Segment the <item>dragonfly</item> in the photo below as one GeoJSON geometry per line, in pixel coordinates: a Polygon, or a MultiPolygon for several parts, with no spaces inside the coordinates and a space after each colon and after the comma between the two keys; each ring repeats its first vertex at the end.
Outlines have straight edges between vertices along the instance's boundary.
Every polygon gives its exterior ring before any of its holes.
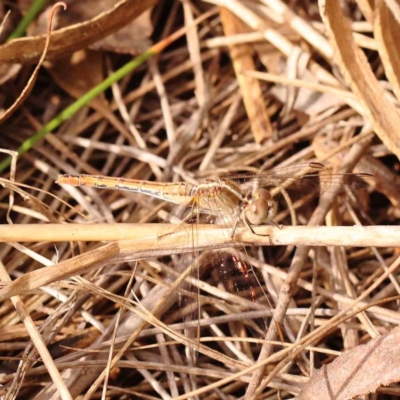
{"type": "MultiPolygon", "coordinates": [[[[283,190],[320,193],[332,191],[342,192],[347,188],[351,190],[365,189],[371,186],[374,178],[371,174],[361,173],[332,174],[328,167],[316,162],[287,167],[277,168],[266,172],[229,174],[205,179],[197,185],[185,182],[157,182],[114,177],[87,175],[60,175],[56,182],[61,185],[65,184],[74,186],[127,191],[156,198],[177,205],[178,209],[175,213],[183,223],[190,223],[195,228],[201,215],[208,223],[225,225],[230,228],[231,236],[234,236],[237,225],[244,225],[254,233],[253,227],[274,222],[278,212],[278,203],[275,198],[276,194],[283,190]]],[[[237,293],[255,304],[261,296],[266,296],[261,284],[246,257],[246,251],[234,251],[230,249],[226,251],[213,251],[209,262],[217,268],[221,280],[226,291],[237,293]]],[[[267,330],[268,323],[262,318],[261,330],[267,330]]],[[[191,253],[196,256],[196,250],[192,249],[191,253]]],[[[199,276],[194,272],[195,279],[199,276]]]]}

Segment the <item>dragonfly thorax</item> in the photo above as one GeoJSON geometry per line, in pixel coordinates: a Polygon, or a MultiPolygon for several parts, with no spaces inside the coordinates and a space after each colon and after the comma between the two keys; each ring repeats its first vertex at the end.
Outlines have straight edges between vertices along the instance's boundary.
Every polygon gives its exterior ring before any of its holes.
{"type": "Polygon", "coordinates": [[[276,201],[272,199],[270,192],[266,189],[262,188],[255,190],[250,201],[246,206],[244,211],[245,217],[251,225],[260,225],[267,222],[272,220],[276,216],[278,208],[276,201]]]}
{"type": "Polygon", "coordinates": [[[238,208],[243,198],[239,185],[232,181],[215,179],[211,178],[198,185],[198,186],[193,197],[196,198],[197,203],[203,208],[208,209],[210,208],[215,210],[219,210],[229,214],[234,209],[238,208]]]}

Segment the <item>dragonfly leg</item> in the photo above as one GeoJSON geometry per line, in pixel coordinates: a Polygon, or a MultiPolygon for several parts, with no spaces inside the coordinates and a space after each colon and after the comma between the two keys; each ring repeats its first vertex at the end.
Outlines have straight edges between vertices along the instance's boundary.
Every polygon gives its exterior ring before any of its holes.
{"type": "Polygon", "coordinates": [[[269,222],[274,226],[281,230],[282,229],[284,225],[282,224],[278,224],[272,220],[269,220],[271,221],[267,221],[269,222]]]}
{"type": "Polygon", "coordinates": [[[181,226],[181,224],[186,223],[192,219],[194,214],[193,210],[191,210],[182,220],[179,224],[179,225],[174,224],[170,224],[176,227],[178,228],[170,232],[164,233],[160,235],[158,235],[158,240],[162,239],[163,237],[168,236],[172,234],[176,233],[181,226]]]}
{"type": "Polygon", "coordinates": [[[243,212],[241,218],[246,227],[254,234],[258,236],[268,237],[269,238],[270,246],[274,245],[273,244],[271,240],[271,238],[269,234],[259,234],[256,232],[255,232],[253,228],[247,219],[244,213],[243,212]]]}
{"type": "Polygon", "coordinates": [[[233,225],[231,233],[230,237],[233,238],[238,224],[240,217],[237,217],[235,221],[234,226],[233,225]]]}

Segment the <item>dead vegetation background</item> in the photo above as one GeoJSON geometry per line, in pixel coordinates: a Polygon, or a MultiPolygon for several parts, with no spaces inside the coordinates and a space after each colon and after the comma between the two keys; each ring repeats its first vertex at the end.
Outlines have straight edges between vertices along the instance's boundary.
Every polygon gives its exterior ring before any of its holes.
{"type": "MultiPolygon", "coordinates": [[[[188,1],[122,0],[68,1],[66,11],[57,10],[43,68],[33,71],[44,51],[46,27],[53,2],[19,0],[1,3],[0,92],[1,122],[0,147],[6,151],[1,161],[1,231],[0,300],[0,396],[5,399],[107,398],[112,399],[252,399],[344,399],[360,396],[383,399],[399,397],[400,360],[398,256],[397,248],[400,188],[399,179],[400,9],[395,1],[326,1],[226,0],[188,1]],[[199,287],[201,341],[181,329],[197,326],[197,321],[182,321],[192,310],[179,307],[178,282],[170,283],[173,248],[184,251],[174,236],[160,258],[159,227],[142,223],[168,221],[169,205],[131,193],[56,186],[58,173],[106,175],[146,180],[198,182],[207,177],[225,173],[256,172],[321,161],[335,173],[367,173],[375,175],[367,190],[338,195],[329,190],[317,201],[307,193],[293,194],[299,207],[280,221],[286,225],[311,225],[297,230],[304,236],[289,240],[290,228],[266,227],[272,241],[284,236],[292,246],[248,248],[248,257],[266,294],[277,308],[266,338],[246,330],[244,320],[272,316],[258,289],[259,302],[250,305],[236,293],[225,292],[215,270],[206,269],[199,287]],[[320,246],[326,237],[311,226],[327,224],[326,233],[337,246],[320,246]],[[27,19],[27,37],[15,39],[23,34],[18,24],[27,19]],[[20,153],[17,164],[11,162],[11,150],[20,153]],[[33,83],[19,99],[30,77],[33,83]],[[191,362],[194,348],[197,352],[196,364],[191,362]],[[353,225],[379,226],[368,230],[353,225]],[[285,342],[279,340],[279,325],[285,342]],[[131,240],[103,242],[115,238],[131,240]]],[[[218,240],[206,231],[205,240],[218,240]]]]}

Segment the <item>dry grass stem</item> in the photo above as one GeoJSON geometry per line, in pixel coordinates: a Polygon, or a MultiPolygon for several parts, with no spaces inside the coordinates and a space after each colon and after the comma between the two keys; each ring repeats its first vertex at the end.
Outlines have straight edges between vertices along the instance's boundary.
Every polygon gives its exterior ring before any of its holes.
{"type": "Polygon", "coordinates": [[[93,2],[68,1],[68,10],[56,13],[45,49],[45,35],[50,6],[37,13],[36,2],[5,2],[0,11],[0,113],[4,115],[0,138],[0,397],[6,399],[240,399],[399,398],[400,253],[399,102],[400,95],[399,8],[393,1],[368,2],[252,0],[97,1],[93,2]],[[6,40],[21,34],[17,24],[34,19],[23,38],[6,40]]]}

